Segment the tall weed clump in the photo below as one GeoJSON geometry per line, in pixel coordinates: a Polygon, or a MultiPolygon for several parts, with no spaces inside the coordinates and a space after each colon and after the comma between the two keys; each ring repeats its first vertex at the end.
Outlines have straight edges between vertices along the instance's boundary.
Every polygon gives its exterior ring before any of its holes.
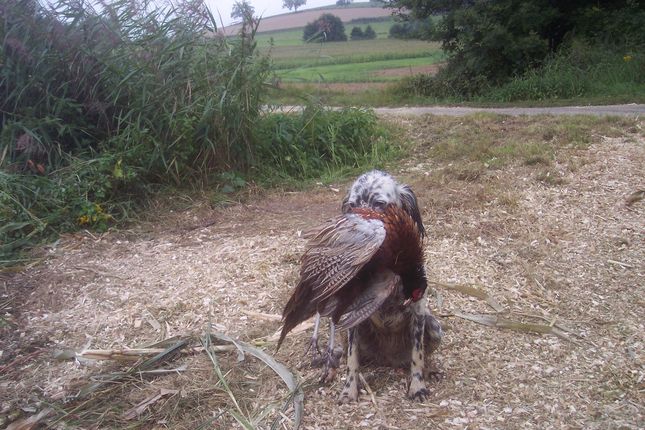
{"type": "Polygon", "coordinates": [[[380,165],[393,154],[394,149],[389,143],[387,132],[379,123],[373,111],[360,108],[326,109],[314,106],[309,106],[299,114],[274,114],[266,117],[259,125],[257,132],[258,145],[257,150],[259,163],[254,167],[263,178],[305,179],[334,174],[345,169],[370,168],[380,165]]]}
{"type": "Polygon", "coordinates": [[[6,0],[0,7],[0,265],[15,257],[15,250],[63,231],[84,226],[104,227],[112,217],[122,215],[133,198],[145,192],[150,185],[168,183],[181,184],[197,179],[204,180],[223,171],[248,169],[255,161],[254,126],[258,120],[270,69],[269,61],[257,54],[254,39],[257,23],[251,16],[245,17],[245,24],[237,38],[218,37],[215,20],[200,0],[186,0],[170,6],[146,1],[85,2],[74,0],[62,0],[47,8],[38,0],[6,0]]]}

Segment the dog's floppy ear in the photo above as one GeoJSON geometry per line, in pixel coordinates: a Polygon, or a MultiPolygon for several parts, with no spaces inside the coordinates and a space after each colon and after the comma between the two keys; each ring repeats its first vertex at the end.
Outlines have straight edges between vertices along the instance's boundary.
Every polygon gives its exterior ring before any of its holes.
{"type": "Polygon", "coordinates": [[[410,187],[405,185],[400,188],[400,195],[402,207],[412,218],[414,220],[418,227],[422,237],[425,237],[425,229],[421,217],[420,211],[418,207],[417,199],[414,193],[410,187]]]}

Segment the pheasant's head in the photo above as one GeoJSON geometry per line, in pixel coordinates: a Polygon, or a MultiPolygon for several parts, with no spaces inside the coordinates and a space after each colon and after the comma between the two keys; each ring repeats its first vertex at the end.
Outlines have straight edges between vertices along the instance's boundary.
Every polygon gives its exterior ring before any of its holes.
{"type": "Polygon", "coordinates": [[[424,267],[421,264],[412,274],[403,278],[403,292],[405,299],[404,306],[412,302],[416,302],[422,299],[427,288],[427,280],[424,267]]]}

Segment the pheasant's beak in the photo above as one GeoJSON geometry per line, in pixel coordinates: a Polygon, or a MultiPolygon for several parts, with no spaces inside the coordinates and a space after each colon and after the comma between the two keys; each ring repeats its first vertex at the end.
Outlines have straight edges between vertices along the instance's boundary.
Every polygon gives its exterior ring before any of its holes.
{"type": "Polygon", "coordinates": [[[403,307],[406,307],[407,306],[412,302],[412,298],[409,298],[403,302],[403,307]]]}

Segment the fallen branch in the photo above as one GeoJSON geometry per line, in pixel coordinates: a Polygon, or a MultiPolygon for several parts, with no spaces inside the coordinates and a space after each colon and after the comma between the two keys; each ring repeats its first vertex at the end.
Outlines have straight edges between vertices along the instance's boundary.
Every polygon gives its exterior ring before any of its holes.
{"type": "Polygon", "coordinates": [[[484,301],[492,308],[497,312],[502,312],[504,309],[502,305],[486,292],[482,289],[468,285],[443,283],[434,281],[428,281],[432,284],[441,288],[459,292],[459,293],[480,299],[484,301]]]}
{"type": "Polygon", "coordinates": [[[478,314],[471,314],[455,311],[453,314],[458,317],[483,325],[491,327],[501,328],[528,333],[551,334],[568,341],[573,341],[564,330],[553,325],[549,325],[533,323],[526,323],[512,320],[492,315],[478,314]]]}
{"type": "Polygon", "coordinates": [[[619,261],[609,259],[608,258],[607,263],[614,265],[616,265],[623,268],[628,268],[630,269],[634,267],[633,265],[619,261]]]}
{"type": "Polygon", "coordinates": [[[255,318],[258,319],[269,321],[281,321],[282,319],[281,315],[262,313],[253,311],[245,310],[241,310],[241,312],[247,315],[255,318]]]}
{"type": "Polygon", "coordinates": [[[625,203],[628,207],[639,201],[643,200],[645,197],[645,190],[638,190],[630,194],[626,199],[625,203]]]}
{"type": "Polygon", "coordinates": [[[125,419],[130,420],[136,419],[143,414],[148,407],[155,403],[163,397],[169,395],[175,395],[179,393],[179,390],[161,389],[158,393],[145,399],[137,405],[124,413],[123,416],[125,419]]]}
{"type": "MultiPolygon", "coordinates": [[[[309,320],[302,323],[291,331],[289,334],[290,337],[303,333],[312,328],[314,324],[312,320],[309,320]]],[[[266,339],[269,342],[276,342],[280,337],[281,332],[281,328],[266,339]]]]}

